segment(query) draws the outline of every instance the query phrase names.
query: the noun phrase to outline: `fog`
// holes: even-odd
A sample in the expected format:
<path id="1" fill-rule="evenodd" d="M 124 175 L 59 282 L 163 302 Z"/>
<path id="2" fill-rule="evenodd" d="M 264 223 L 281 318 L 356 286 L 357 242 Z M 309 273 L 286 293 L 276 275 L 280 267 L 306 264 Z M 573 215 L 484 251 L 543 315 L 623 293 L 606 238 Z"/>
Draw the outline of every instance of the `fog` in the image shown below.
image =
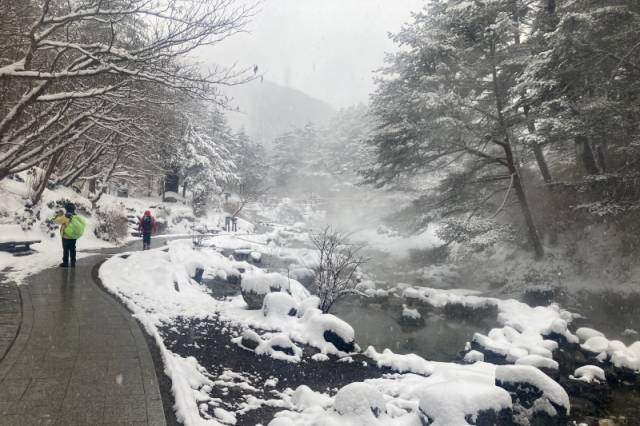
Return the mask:
<path id="1" fill-rule="evenodd" d="M 265 0 L 248 26 L 247 32 L 233 37 L 214 47 L 201 50 L 199 60 L 206 64 L 237 65 L 241 67 L 257 65 L 266 80 L 297 89 L 339 108 L 366 101 L 369 93 L 373 90 L 372 72 L 383 64 L 384 53 L 395 49 L 394 45 L 388 38 L 388 33 L 397 31 L 403 23 L 409 20 L 412 11 L 419 10 L 424 0 Z"/>

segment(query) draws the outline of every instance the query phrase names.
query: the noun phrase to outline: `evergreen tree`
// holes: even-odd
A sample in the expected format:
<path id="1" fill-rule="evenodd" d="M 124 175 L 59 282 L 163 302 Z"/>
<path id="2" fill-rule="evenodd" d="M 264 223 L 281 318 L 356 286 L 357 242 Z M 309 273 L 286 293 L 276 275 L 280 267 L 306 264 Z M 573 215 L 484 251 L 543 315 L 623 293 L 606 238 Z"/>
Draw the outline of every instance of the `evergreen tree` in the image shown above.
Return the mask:
<path id="1" fill-rule="evenodd" d="M 367 174 L 369 181 L 380 186 L 389 184 L 401 176 L 426 172 L 438 177 L 442 183 L 437 205 L 444 207 L 443 213 L 449 215 L 462 211 L 488 215 L 493 211 L 501 211 L 513 191 L 520 207 L 530 242 L 538 258 L 543 255 L 543 249 L 526 194 L 521 172 L 524 150 L 520 138 L 526 119 L 513 94 L 520 68 L 519 62 L 513 61 L 522 47 L 519 42 L 523 30 L 519 24 L 528 10 L 522 2 L 515 0 L 474 1 L 448 0 L 429 3 L 423 12 L 414 15 L 414 21 L 392 38 L 400 47 L 400 52 L 390 56 L 372 100 L 372 111 L 380 123 L 370 142 L 376 150 L 376 164 Z"/>

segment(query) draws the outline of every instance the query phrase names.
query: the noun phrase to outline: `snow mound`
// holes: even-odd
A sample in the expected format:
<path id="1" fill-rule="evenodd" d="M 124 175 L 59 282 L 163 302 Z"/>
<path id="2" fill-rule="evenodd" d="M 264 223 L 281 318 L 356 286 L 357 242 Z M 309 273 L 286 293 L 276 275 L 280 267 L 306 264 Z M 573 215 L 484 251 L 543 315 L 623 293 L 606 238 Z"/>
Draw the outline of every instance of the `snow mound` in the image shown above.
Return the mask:
<path id="1" fill-rule="evenodd" d="M 297 305 L 292 296 L 287 293 L 281 292 L 273 292 L 275 293 L 270 293 L 265 296 L 262 310 L 265 317 L 273 316 L 278 317 L 296 316 L 298 311 Z"/>
<path id="2" fill-rule="evenodd" d="M 268 293 L 278 291 L 289 291 L 290 287 L 290 283 L 288 278 L 278 273 L 267 273 L 265 274 L 258 274 L 250 275 L 243 279 L 241 285 L 242 290 L 246 292 L 252 292 L 259 295 L 265 295 Z"/>
<path id="3" fill-rule="evenodd" d="M 316 406 L 327 407 L 332 404 L 332 399 L 324 393 L 315 392 L 305 385 L 301 385 L 293 392 L 291 399 L 292 404 L 296 407 L 297 410 L 304 410 L 308 408 Z"/>
<path id="4" fill-rule="evenodd" d="M 469 415 L 474 415 L 481 411 L 493 410 L 497 412 L 511 407 L 512 403 L 509 393 L 502 389 L 490 384 L 458 380 L 440 382 L 425 387 L 414 394 L 419 398 L 421 410 L 434 420 L 431 426 L 464 426 L 469 425 L 464 418 Z"/>
<path id="5" fill-rule="evenodd" d="M 377 418 L 382 414 L 386 412 L 384 396 L 374 387 L 370 384 L 362 382 L 355 382 L 345 386 L 339 390 L 335 397 L 333 408 L 339 413 L 343 415 L 352 414 L 365 418 L 372 415 Z"/>

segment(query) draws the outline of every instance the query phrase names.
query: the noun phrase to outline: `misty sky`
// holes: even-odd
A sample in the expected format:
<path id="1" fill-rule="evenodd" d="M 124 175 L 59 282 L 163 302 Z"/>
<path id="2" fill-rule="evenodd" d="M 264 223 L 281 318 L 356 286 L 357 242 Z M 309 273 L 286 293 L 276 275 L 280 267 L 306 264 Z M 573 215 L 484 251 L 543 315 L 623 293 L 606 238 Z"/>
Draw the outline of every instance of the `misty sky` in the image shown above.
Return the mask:
<path id="1" fill-rule="evenodd" d="M 374 87 L 372 80 L 372 71 L 382 65 L 385 51 L 393 51 L 394 45 L 387 37 L 388 32 L 396 32 L 402 24 L 410 19 L 410 12 L 420 10 L 425 0 L 264 0 L 260 11 L 248 28 L 250 34 L 240 34 L 203 53 L 200 61 L 228 65 L 236 62 L 243 66 L 257 64 L 267 80 L 298 89 L 338 107 L 342 107 L 365 101 Z"/>

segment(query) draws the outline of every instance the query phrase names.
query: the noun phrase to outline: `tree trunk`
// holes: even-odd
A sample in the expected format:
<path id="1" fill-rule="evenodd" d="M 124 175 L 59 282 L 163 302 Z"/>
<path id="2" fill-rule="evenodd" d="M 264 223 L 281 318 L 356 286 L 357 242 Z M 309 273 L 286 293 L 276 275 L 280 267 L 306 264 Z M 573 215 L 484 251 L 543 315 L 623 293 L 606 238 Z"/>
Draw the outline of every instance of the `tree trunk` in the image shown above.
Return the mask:
<path id="1" fill-rule="evenodd" d="M 583 135 L 575 136 L 576 161 L 576 165 L 580 176 L 584 174 L 590 175 L 597 174 L 600 172 L 598 168 L 593 150 L 587 137 Z"/>
<path id="2" fill-rule="evenodd" d="M 186 177 L 183 182 L 182 193 L 182 195 L 183 199 L 187 199 L 186 198 L 187 182 Z"/>
<path id="3" fill-rule="evenodd" d="M 534 221 L 525 191 L 517 171 L 515 171 L 513 182 L 513 186 L 523 214 L 527 228 L 529 239 L 535 253 L 536 259 L 541 259 L 544 255 L 544 249 L 536 226 Z"/>
<path id="4" fill-rule="evenodd" d="M 533 148 L 534 155 L 539 169 L 545 183 L 549 183 L 552 181 L 552 177 L 541 147 L 539 144 L 535 143 L 532 148 Z"/>
<path id="5" fill-rule="evenodd" d="M 536 142 L 532 145 L 532 149 L 539 169 L 543 179 L 545 183 L 549 183 L 553 180 L 541 146 Z M 525 105 L 523 109 L 525 117 L 527 124 L 527 128 L 530 135 L 535 135 L 536 131 L 535 123 L 529 114 L 530 108 L 528 105 Z"/>
<path id="6" fill-rule="evenodd" d="M 40 181 L 36 191 L 33 195 L 31 199 L 32 205 L 36 205 L 40 200 L 43 193 L 47 185 L 47 183 L 55 168 L 60 157 L 61 152 L 56 152 L 51 158 L 48 165 L 44 175 L 43 176 L 41 182 Z"/>
<path id="7" fill-rule="evenodd" d="M 167 172 L 165 176 L 165 192 L 173 192 L 177 194 L 179 193 L 179 177 L 177 173 L 173 172 Z"/>

